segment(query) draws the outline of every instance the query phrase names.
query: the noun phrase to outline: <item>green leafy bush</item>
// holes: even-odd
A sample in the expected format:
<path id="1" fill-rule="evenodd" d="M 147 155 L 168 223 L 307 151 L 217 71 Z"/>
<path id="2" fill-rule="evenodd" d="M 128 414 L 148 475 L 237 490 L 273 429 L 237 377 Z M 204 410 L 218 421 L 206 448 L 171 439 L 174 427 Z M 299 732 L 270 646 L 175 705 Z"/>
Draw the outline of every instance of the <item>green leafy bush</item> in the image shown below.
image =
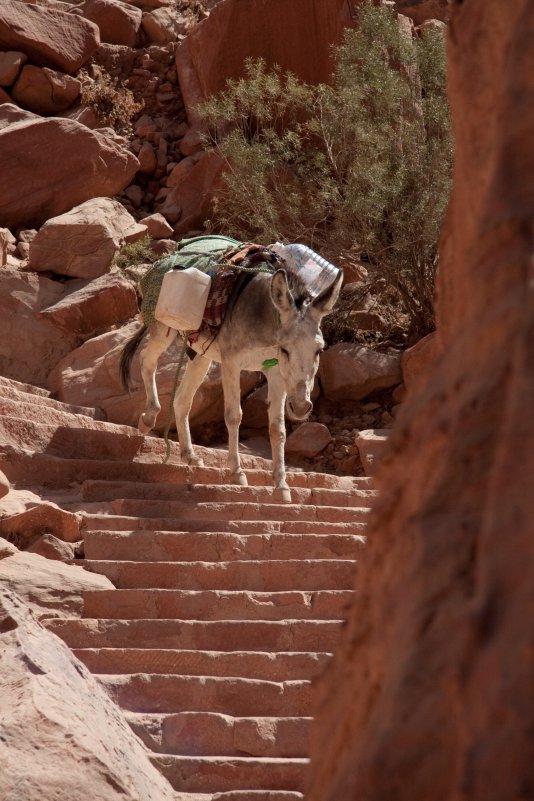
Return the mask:
<path id="1" fill-rule="evenodd" d="M 368 289 L 378 294 L 412 336 L 422 336 L 434 327 L 433 298 L 438 236 L 449 193 L 452 156 L 449 115 L 445 91 L 445 62 L 442 32 L 430 29 L 414 39 L 390 9 L 366 3 L 359 8 L 358 30 L 347 30 L 342 44 L 335 50 L 336 64 L 332 85 L 309 86 L 278 69 L 269 71 L 263 61 L 247 61 L 243 79 L 229 81 L 225 90 L 205 103 L 200 110 L 208 126 L 207 147 L 215 148 L 228 165 L 222 188 L 216 200 L 212 226 L 239 238 L 265 242 L 280 241 L 303 241 L 337 264 L 364 261 L 369 271 Z"/>

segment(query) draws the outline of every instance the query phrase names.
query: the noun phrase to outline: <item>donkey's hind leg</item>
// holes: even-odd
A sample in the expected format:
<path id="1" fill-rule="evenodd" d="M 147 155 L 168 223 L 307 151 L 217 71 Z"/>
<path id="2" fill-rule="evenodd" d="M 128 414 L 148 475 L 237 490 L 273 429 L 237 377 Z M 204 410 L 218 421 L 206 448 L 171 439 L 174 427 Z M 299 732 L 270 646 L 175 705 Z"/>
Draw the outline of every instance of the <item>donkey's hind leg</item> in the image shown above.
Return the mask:
<path id="1" fill-rule="evenodd" d="M 189 416 L 195 393 L 206 375 L 212 360 L 201 354 L 197 354 L 193 360 L 188 362 L 175 396 L 174 407 L 181 456 L 183 461 L 189 465 L 202 466 L 202 459 L 195 455 L 192 444 L 189 423 Z"/>
<path id="2" fill-rule="evenodd" d="M 178 331 L 156 322 L 150 328 L 146 346 L 140 356 L 140 363 L 142 379 L 145 387 L 146 397 L 146 409 L 141 413 L 138 423 L 138 429 L 143 433 L 148 433 L 154 426 L 161 407 L 159 401 L 156 380 L 156 373 L 158 361 L 162 353 L 169 347 L 176 337 Z"/>

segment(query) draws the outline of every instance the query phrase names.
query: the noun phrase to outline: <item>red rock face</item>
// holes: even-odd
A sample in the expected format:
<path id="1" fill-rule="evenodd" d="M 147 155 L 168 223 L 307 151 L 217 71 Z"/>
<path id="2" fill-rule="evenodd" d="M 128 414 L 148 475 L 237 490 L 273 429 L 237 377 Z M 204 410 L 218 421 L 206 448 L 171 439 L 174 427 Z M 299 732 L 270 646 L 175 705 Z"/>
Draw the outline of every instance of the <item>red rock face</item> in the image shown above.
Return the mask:
<path id="1" fill-rule="evenodd" d="M 344 639 L 320 689 L 313 745 L 309 801 L 420 801 L 502 801 L 531 797 L 534 784 L 534 709 L 532 705 L 534 584 L 533 492 L 534 461 L 530 412 L 534 393 L 532 275 L 534 192 L 530 169 L 534 136 L 534 14 L 530 0 L 468 0 L 454 9 L 449 32 L 449 80 L 456 146 L 454 192 L 443 234 L 438 294 L 438 338 L 443 355 L 426 384 L 409 395 L 391 437 L 391 446 L 377 479 L 380 495 L 357 580 L 357 595 Z"/>

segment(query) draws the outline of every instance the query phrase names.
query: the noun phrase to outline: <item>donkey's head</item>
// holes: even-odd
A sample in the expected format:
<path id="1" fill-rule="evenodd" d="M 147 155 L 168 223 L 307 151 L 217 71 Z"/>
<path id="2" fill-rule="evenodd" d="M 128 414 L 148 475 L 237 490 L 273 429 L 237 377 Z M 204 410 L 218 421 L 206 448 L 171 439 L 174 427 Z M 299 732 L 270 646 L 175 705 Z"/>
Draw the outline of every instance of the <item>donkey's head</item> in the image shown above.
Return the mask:
<path id="1" fill-rule="evenodd" d="M 324 345 L 324 341 L 320 326 L 322 318 L 333 310 L 338 297 L 343 279 L 341 270 L 333 284 L 316 297 L 312 299 L 304 283 L 298 276 L 281 269 L 274 273 L 271 282 L 271 297 L 280 317 L 280 326 L 278 330 L 277 341 L 279 349 L 279 369 L 287 392 L 286 411 L 291 420 L 304 420 L 312 410 L 311 394 L 315 377 L 319 364 L 319 357 Z"/>

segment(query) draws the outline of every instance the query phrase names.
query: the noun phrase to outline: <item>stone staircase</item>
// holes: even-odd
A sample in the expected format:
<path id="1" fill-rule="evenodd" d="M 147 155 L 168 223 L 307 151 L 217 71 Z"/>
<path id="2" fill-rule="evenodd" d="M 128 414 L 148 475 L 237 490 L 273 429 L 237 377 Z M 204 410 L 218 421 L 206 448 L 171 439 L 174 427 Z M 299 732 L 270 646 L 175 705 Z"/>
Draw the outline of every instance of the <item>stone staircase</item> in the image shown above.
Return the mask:
<path id="1" fill-rule="evenodd" d="M 185 801 L 297 801 L 306 788 L 308 742 L 313 678 L 322 670 L 336 644 L 354 582 L 354 566 L 373 493 L 369 479 L 289 472 L 292 504 L 273 504 L 268 461 L 247 455 L 243 459 L 250 487 L 227 485 L 223 452 L 201 448 L 206 466 L 192 469 L 180 464 L 177 446 L 172 446 L 170 464 L 162 465 L 163 441 L 141 435 L 134 429 L 102 422 L 95 411 L 61 405 L 42 392 L 0 378 L 0 461 L 14 484 L 40 488 L 41 495 L 83 515 L 84 567 L 110 577 L 116 590 L 86 592 L 82 619 L 50 619 L 46 625 L 66 642 L 108 690 L 151 753 L 151 758 Z"/>

